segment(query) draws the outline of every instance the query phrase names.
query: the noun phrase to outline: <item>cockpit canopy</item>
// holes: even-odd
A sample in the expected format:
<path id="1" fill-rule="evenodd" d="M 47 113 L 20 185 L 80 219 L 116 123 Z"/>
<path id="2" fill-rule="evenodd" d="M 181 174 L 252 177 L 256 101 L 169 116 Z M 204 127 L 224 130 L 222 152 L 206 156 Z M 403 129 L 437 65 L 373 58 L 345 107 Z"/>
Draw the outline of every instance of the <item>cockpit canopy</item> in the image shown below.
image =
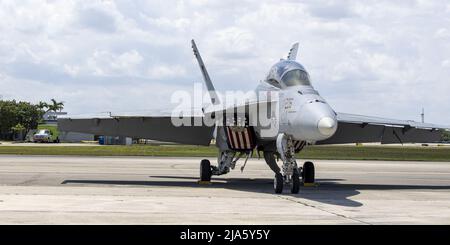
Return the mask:
<path id="1" fill-rule="evenodd" d="M 294 70 L 292 70 L 287 72 L 283 75 L 282 79 L 282 83 L 288 87 L 293 86 L 299 85 L 303 85 L 310 86 L 311 84 L 310 82 L 308 73 L 302 70 L 298 69 Z"/>
<path id="2" fill-rule="evenodd" d="M 297 86 L 298 85 L 311 86 L 309 76 L 305 69 L 302 65 L 297 62 L 289 60 L 283 60 L 274 65 L 271 69 L 267 77 L 266 82 L 278 88 L 285 87 Z"/>

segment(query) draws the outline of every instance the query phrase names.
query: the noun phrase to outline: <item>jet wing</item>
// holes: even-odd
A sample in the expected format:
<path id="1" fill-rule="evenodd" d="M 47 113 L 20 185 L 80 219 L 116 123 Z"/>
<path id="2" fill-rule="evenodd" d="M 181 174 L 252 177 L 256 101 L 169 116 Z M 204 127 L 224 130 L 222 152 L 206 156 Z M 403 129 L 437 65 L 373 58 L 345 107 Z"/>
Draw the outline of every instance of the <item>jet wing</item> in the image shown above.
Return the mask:
<path id="1" fill-rule="evenodd" d="M 334 136 L 326 140 L 317 142 L 315 143 L 320 145 L 327 144 L 363 143 L 378 142 L 383 144 L 406 143 L 429 143 L 439 141 L 441 136 L 441 130 L 448 130 L 450 127 L 440 125 L 404 120 L 399 120 L 350 114 L 344 113 L 337 113 L 338 125 L 338 129 Z"/>
<path id="2" fill-rule="evenodd" d="M 61 132 L 72 132 L 87 133 L 96 135 L 111 136 L 120 136 L 169 142 L 184 144 L 201 145 L 209 145 L 213 136 L 214 126 L 206 126 L 202 122 L 200 126 L 175 126 L 172 122 L 171 116 L 157 117 L 115 117 L 93 118 L 66 118 L 58 119 L 58 127 Z M 184 117 L 184 120 L 191 120 L 191 125 L 195 125 L 194 121 L 204 122 L 201 117 Z"/>

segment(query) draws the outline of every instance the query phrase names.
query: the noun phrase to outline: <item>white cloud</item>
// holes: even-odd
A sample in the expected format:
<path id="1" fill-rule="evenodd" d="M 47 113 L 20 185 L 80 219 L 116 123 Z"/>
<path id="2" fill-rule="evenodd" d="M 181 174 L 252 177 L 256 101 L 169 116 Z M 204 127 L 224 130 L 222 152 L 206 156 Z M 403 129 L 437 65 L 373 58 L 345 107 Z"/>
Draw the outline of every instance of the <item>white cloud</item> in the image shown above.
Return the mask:
<path id="1" fill-rule="evenodd" d="M 143 61 L 143 57 L 135 50 L 128 51 L 118 55 L 109 52 L 105 50 L 95 50 L 93 55 L 87 60 L 86 69 L 92 71 L 94 75 L 105 76 L 140 75 L 138 67 Z"/>
<path id="2" fill-rule="evenodd" d="M 173 66 L 161 65 L 156 65 L 149 68 L 147 75 L 150 77 L 154 79 L 160 79 L 177 78 L 185 76 L 187 72 L 186 71 L 182 66 L 177 65 Z"/>
<path id="3" fill-rule="evenodd" d="M 65 64 L 64 67 L 64 72 L 69 75 L 74 77 L 78 75 L 80 71 L 80 67 L 78 66 L 72 66 Z"/>
<path id="4" fill-rule="evenodd" d="M 5 0 L 0 2 L 0 33 L 0 94 L 9 99 L 48 100 L 53 97 L 66 101 L 67 109 L 74 113 L 106 111 L 123 111 L 129 108 L 171 107 L 167 99 L 173 90 L 190 87 L 202 79 L 190 46 L 190 39 L 195 38 L 217 89 L 252 89 L 263 79 L 270 66 L 286 55 L 292 43 L 300 41 L 299 59 L 310 72 L 315 88 L 339 111 L 403 118 L 418 119 L 421 107 L 426 107 L 428 121 L 450 124 L 448 93 L 450 89 L 450 47 L 449 20 L 450 6 L 446 1 L 407 0 L 403 1 L 336 1 L 332 0 L 314 1 L 186 1 L 76 1 Z M 50 91 L 44 94 L 34 92 L 41 90 Z"/>
<path id="5" fill-rule="evenodd" d="M 446 59 L 448 60 L 441 61 L 443 62 L 441 63 L 442 67 L 446 68 L 450 68 L 450 60 Z"/>
<path id="6" fill-rule="evenodd" d="M 450 31 L 446 28 L 442 28 L 438 29 L 435 33 L 434 37 L 437 38 L 448 38 L 446 39 L 450 38 Z"/>

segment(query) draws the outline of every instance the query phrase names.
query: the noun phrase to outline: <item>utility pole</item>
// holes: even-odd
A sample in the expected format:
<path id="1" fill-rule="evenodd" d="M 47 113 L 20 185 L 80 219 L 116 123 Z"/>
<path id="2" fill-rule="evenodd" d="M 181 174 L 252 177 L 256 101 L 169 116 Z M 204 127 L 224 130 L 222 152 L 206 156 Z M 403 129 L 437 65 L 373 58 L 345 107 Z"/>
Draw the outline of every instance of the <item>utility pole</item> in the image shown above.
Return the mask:
<path id="1" fill-rule="evenodd" d="M 424 112 L 424 108 L 422 108 L 421 118 L 421 122 L 424 123 L 425 122 L 424 118 L 425 116 Z"/>

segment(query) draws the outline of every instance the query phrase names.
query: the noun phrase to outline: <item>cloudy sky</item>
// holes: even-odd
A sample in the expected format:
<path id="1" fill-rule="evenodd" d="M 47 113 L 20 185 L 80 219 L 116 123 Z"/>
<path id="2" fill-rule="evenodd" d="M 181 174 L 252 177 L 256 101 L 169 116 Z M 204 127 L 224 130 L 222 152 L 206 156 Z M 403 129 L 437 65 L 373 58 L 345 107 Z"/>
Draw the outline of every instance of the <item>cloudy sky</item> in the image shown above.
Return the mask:
<path id="1" fill-rule="evenodd" d="M 181 89 L 193 90 L 193 82 L 200 82 L 202 78 L 191 51 L 190 40 L 195 38 L 215 85 L 219 90 L 234 89 L 251 90 L 263 79 L 271 65 L 287 54 L 293 42 L 300 42 L 299 60 L 309 71 L 315 87 L 337 111 L 398 118 L 419 120 L 421 107 L 426 107 L 426 121 L 450 125 L 450 5 L 449 1 L 316 1 L 168 1 L 111 1 L 107 0 L 79 1 L 30 1 L 0 0 L 0 96 L 4 99 L 25 100 L 35 102 L 55 98 L 66 102 L 66 110 L 73 114 L 108 112 L 136 112 L 171 108 L 170 97 L 173 91 Z"/>

